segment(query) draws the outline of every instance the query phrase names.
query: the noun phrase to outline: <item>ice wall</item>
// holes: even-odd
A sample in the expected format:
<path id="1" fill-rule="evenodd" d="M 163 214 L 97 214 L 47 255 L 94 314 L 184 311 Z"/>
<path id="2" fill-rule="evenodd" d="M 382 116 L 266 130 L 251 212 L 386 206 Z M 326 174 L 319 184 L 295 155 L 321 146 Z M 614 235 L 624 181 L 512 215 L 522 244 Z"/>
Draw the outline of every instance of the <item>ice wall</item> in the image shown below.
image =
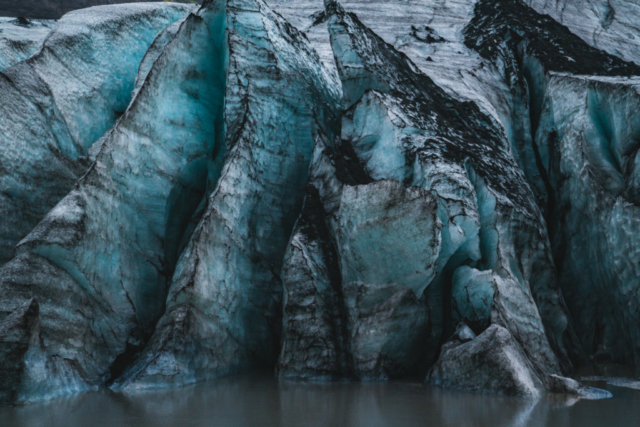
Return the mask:
<path id="1" fill-rule="evenodd" d="M 1 312 L 3 320 L 28 300 L 34 299 L 39 303 L 38 328 L 25 356 L 25 370 L 10 386 L 17 391 L 16 400 L 25 401 L 86 389 L 113 381 L 147 341 L 164 310 L 168 281 L 175 266 L 175 251 L 192 230 L 187 226 L 219 177 L 218 153 L 224 152 L 224 128 L 222 117 L 227 56 L 220 42 L 224 34 L 224 20 L 190 15 L 154 62 L 134 100 L 118 122 L 95 146 L 95 162 L 73 188 L 18 246 L 18 256 L 4 266 L 0 275 Z"/>
<path id="2" fill-rule="evenodd" d="M 166 26 L 184 16 L 192 7 L 183 5 L 135 4 L 126 6 L 91 8 L 71 13 L 59 21 L 38 52 L 25 61 L 3 70 L 0 74 L 0 163 L 0 213 L 3 219 L 0 229 L 0 265 L 8 261 L 14 254 L 14 247 L 72 188 L 74 184 L 87 170 L 90 164 L 88 150 L 121 116 L 129 104 L 139 64 L 156 35 Z"/>
<path id="3" fill-rule="evenodd" d="M 153 336 L 139 359 L 116 384 L 116 388 L 126 390 L 181 385 L 249 369 L 272 366 L 277 356 L 280 330 L 282 287 L 280 272 L 287 243 L 302 204 L 314 139 L 319 135 L 332 135 L 336 132 L 339 97 L 335 82 L 321 64 L 317 54 L 301 34 L 259 0 L 231 0 L 206 2 L 200 13 L 205 20 L 218 15 L 226 27 L 225 37 L 220 41 L 229 53 L 224 113 L 224 147 L 219 151 L 221 172 L 210 196 L 204 203 L 204 212 L 180 257 L 170 285 L 166 311 L 157 326 Z"/>
<path id="4" fill-rule="evenodd" d="M 388 378 L 414 374 L 431 366 L 442 344 L 454 333 L 453 313 L 482 332 L 490 324 L 502 325 L 521 347 L 535 374 L 543 377 L 571 369 L 570 353 L 581 351 L 553 276 L 554 270 L 544 222 L 527 183 L 511 155 L 508 140 L 475 105 L 451 98 L 408 60 L 335 2 L 327 2 L 328 24 L 347 109 L 343 114 L 341 139 L 318 142 L 304 210 L 285 263 L 285 313 L 283 349 L 280 358 L 280 376 L 293 378 L 324 377 Z M 478 287 L 487 290 L 465 301 L 452 293 L 469 273 L 477 277 Z M 475 304 L 487 304 L 482 320 L 473 315 Z M 331 307 L 330 302 L 342 299 L 342 309 Z M 357 221 L 361 212 L 369 213 Z"/>

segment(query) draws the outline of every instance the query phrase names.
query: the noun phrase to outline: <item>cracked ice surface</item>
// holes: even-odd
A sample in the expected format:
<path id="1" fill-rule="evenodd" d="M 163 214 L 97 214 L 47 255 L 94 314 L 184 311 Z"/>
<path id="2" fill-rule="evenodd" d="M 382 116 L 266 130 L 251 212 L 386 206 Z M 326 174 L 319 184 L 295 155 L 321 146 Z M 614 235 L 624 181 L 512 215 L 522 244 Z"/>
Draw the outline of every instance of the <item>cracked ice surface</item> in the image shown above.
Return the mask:
<path id="1" fill-rule="evenodd" d="M 324 214 L 317 214 L 313 228 L 320 230 L 324 221 L 330 232 L 302 238 L 302 229 L 297 231 L 289 262 L 309 244 L 309 252 L 335 245 L 340 261 L 337 274 L 321 273 L 330 269 L 331 250 L 323 249 L 325 260 L 301 268 L 288 264 L 284 269 L 304 278 L 303 285 L 317 275 L 322 286 L 307 303 L 291 297 L 310 295 L 296 290 L 297 283 L 284 281 L 288 299 L 285 308 L 285 336 L 281 358 L 281 376 L 310 377 L 317 362 L 322 375 L 373 377 L 397 376 L 415 369 L 416 359 L 403 357 L 402 349 L 427 361 L 435 355 L 416 345 L 416 337 L 406 332 L 429 331 L 426 345 L 432 351 L 452 330 L 449 279 L 456 269 L 470 265 L 494 272 L 498 280 L 489 284 L 495 294 L 490 304 L 491 321 L 509 329 L 535 367 L 549 375 L 571 366 L 567 355 L 577 347 L 558 288 L 552 280 L 553 268 L 544 224 L 529 188 L 510 153 L 507 139 L 476 106 L 452 99 L 401 55 L 337 5 L 329 2 L 329 31 L 348 109 L 343 116 L 342 141 L 325 148 L 316 148 L 310 184 L 318 190 Z M 381 287 L 376 283 L 387 276 L 376 269 L 384 262 L 364 263 L 368 259 L 376 260 L 375 245 L 355 245 L 366 228 L 343 220 L 358 192 L 350 189 L 355 185 L 371 193 L 367 198 L 370 210 L 375 213 L 378 198 L 385 200 L 384 192 L 372 185 L 391 179 L 398 187 L 395 193 L 408 212 L 413 192 L 422 189 L 436 196 L 437 203 L 426 210 L 438 214 L 439 221 L 424 226 L 409 216 L 403 226 L 409 229 L 425 229 L 442 235 L 427 245 L 416 240 L 426 232 L 403 237 L 400 226 L 386 232 L 386 221 L 369 220 L 372 228 L 399 256 L 388 280 L 393 286 Z M 312 319 L 324 331 L 339 330 L 331 355 L 318 354 L 303 364 L 296 353 L 314 347 L 299 317 Z M 403 249 L 414 246 L 433 249 L 431 261 L 422 261 L 423 267 L 435 261 L 433 273 L 421 273 L 418 288 L 405 271 L 417 271 L 413 257 L 402 257 Z M 334 300 L 333 294 L 343 292 L 344 318 L 333 325 L 323 320 L 321 299 Z M 533 250 L 523 250 L 520 241 L 535 241 Z M 553 353 L 547 335 L 551 337 L 561 360 Z M 399 247 L 391 247 L 396 239 L 405 242 Z M 403 184 L 411 189 L 405 196 L 401 189 Z M 313 193 L 307 194 L 307 203 L 313 202 Z M 404 288 L 412 294 L 397 292 Z"/>

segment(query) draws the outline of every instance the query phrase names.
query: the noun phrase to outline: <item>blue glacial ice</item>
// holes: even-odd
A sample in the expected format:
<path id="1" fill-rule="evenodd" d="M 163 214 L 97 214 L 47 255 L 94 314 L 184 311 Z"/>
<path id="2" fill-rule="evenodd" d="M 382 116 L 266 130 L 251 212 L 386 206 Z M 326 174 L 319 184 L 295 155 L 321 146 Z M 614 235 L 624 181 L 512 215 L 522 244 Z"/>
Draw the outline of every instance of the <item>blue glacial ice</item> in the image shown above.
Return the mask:
<path id="1" fill-rule="evenodd" d="M 33 352 L 38 363 L 31 363 L 31 347 L 26 357 L 26 367 L 16 400 L 22 401 L 86 389 L 109 381 L 116 375 L 148 338 L 164 308 L 168 280 L 175 265 L 170 259 L 188 229 L 190 219 L 219 175 L 216 159 L 219 152 L 224 128 L 221 120 L 225 87 L 226 52 L 218 43 L 224 33 L 223 21 L 213 19 L 210 23 L 192 14 L 154 63 L 134 100 L 115 126 L 96 144 L 95 162 L 73 188 L 19 244 L 16 257 L 2 268 L 0 292 L 3 296 L 0 311 L 6 316 L 28 299 L 35 297 L 40 307 L 38 334 Z M 133 78 L 128 88 L 133 90 Z"/>
<path id="2" fill-rule="evenodd" d="M 215 1 L 204 4 L 198 16 L 203 23 L 218 21 L 223 25 L 224 37 L 217 40 L 217 45 L 228 52 L 227 89 L 219 101 L 224 102 L 224 134 L 220 135 L 219 177 L 205 203 L 205 209 L 181 255 L 170 283 L 165 312 L 143 353 L 114 386 L 120 389 L 140 389 L 186 384 L 239 371 L 273 364 L 278 354 L 277 337 L 280 329 L 282 288 L 280 270 L 290 234 L 302 204 L 307 175 L 315 138 L 319 135 L 334 135 L 339 102 L 335 84 L 304 37 L 259 0 L 240 1 Z"/>
<path id="3" fill-rule="evenodd" d="M 193 7 L 182 5 L 139 4 L 127 6 L 91 8 L 70 13 L 59 21 L 47 36 L 39 50 L 28 59 L 3 70 L 0 76 L 0 126 L 3 130 L 0 135 L 0 212 L 3 218 L 0 228 L 0 266 L 12 257 L 16 245 L 73 186 L 89 167 L 88 150 L 116 121 L 126 109 L 130 101 L 139 64 L 158 32 L 172 22 L 184 16 Z"/>
<path id="4" fill-rule="evenodd" d="M 387 378 L 415 373 L 432 363 L 440 344 L 455 331 L 453 303 L 459 295 L 452 295 L 451 281 L 472 267 L 485 274 L 479 282 L 483 319 L 473 319 L 473 306 L 459 321 L 475 322 L 480 332 L 490 324 L 501 325 L 517 340 L 534 369 L 548 376 L 571 368 L 568 353 L 578 347 L 559 290 L 552 278 L 554 272 L 544 223 L 532 193 L 509 150 L 509 142 L 475 106 L 452 99 L 409 61 L 334 2 L 327 2 L 328 25 L 347 108 L 343 115 L 341 138 L 316 151 L 310 184 L 319 195 L 320 203 L 315 229 L 325 224 L 329 232 L 312 237 L 297 230 L 288 260 L 296 260 L 296 252 L 305 251 L 304 242 L 313 247 L 335 247 L 339 263 L 315 262 L 300 270 L 296 265 L 285 265 L 285 273 L 297 269 L 290 283 L 285 280 L 285 294 L 292 296 L 299 281 L 306 285 L 309 277 L 322 277 L 326 291 L 307 301 L 288 299 L 285 305 L 285 325 L 280 372 L 283 377 L 310 377 L 315 363 L 341 368 L 331 375 Z M 323 330 L 339 328 L 344 336 L 337 338 L 332 362 L 321 352 L 313 359 L 294 354 L 313 346 L 300 318 L 309 318 L 320 322 L 319 308 L 310 308 L 326 295 L 331 300 L 335 292 L 343 294 L 344 318 L 332 326 L 322 322 Z M 362 224 L 351 219 L 359 205 L 370 215 Z M 423 198 L 422 215 L 412 216 L 416 198 Z M 396 205 L 405 213 L 400 219 L 385 218 L 384 212 L 392 216 Z M 393 203 L 385 193 L 395 183 Z M 337 268 L 333 275 L 314 272 Z M 531 246 L 524 249 L 520 243 L 525 238 Z M 438 217 L 427 223 L 427 212 Z M 378 220 L 377 205 L 385 206 Z M 385 242 L 381 248 L 372 243 L 377 240 Z"/>
<path id="5" fill-rule="evenodd" d="M 345 8 L 333 0 L 207 0 L 202 7 L 153 3 L 92 8 L 71 13 L 56 23 L 0 20 L 0 213 L 0 377 L 0 403 L 29 402 L 100 387 L 123 391 L 177 386 L 259 368 L 275 369 L 279 378 L 313 380 L 418 378 L 443 387 L 532 398 L 549 392 L 589 399 L 611 396 L 567 377 L 578 367 L 611 363 L 640 367 L 638 207 L 640 200 L 640 90 L 637 46 L 622 37 L 636 28 L 629 18 L 635 6 L 615 1 L 585 0 L 586 10 L 565 2 L 562 11 L 538 0 L 461 0 L 446 2 L 344 1 Z"/>
<path id="6" fill-rule="evenodd" d="M 0 71 L 28 58 L 39 50 L 43 42 L 57 24 L 56 21 L 48 20 L 33 20 L 10 18 L 0 18 Z"/>

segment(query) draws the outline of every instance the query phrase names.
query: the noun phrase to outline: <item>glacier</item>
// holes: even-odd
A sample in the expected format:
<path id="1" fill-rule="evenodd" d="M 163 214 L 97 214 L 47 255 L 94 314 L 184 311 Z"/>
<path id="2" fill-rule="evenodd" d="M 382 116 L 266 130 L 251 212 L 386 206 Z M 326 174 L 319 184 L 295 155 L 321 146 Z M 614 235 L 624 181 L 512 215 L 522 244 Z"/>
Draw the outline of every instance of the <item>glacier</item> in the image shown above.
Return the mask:
<path id="1" fill-rule="evenodd" d="M 0 404 L 26 403 L 104 387 L 120 392 L 180 386 L 236 373 L 268 369 L 282 381 L 388 380 L 410 378 L 457 390 L 531 398 L 551 393 L 586 399 L 610 398 L 609 392 L 584 386 L 572 377 L 583 367 L 622 365 L 640 373 L 639 224 L 640 72 L 635 5 L 618 1 L 553 2 L 542 0 L 343 1 L 327 0 L 207 0 L 201 6 L 151 2 L 95 7 L 72 12 L 57 21 L 0 18 L 0 258 Z"/>

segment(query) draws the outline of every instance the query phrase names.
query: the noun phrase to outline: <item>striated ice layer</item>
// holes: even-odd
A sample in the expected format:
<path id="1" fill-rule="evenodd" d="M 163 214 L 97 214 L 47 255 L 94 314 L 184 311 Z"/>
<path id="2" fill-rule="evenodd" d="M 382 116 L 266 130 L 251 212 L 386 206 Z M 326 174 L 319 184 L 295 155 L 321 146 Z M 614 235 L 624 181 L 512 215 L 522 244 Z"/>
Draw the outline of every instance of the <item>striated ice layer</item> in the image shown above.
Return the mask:
<path id="1" fill-rule="evenodd" d="M 126 109 L 130 101 L 138 67 L 148 47 L 163 28 L 182 17 L 193 8 L 183 5 L 153 4 L 136 4 L 124 6 L 91 8 L 70 13 L 59 21 L 38 52 L 25 61 L 3 70 L 0 74 L 0 195 L 0 213 L 3 219 L 0 229 L 0 265 L 9 260 L 13 254 L 15 246 L 73 186 L 89 167 L 88 150 L 116 121 Z"/>
<path id="2" fill-rule="evenodd" d="M 221 172 L 205 205 L 205 211 L 180 257 L 170 284 L 165 313 L 156 326 L 154 335 L 137 361 L 117 382 L 116 388 L 127 390 L 181 385 L 258 367 L 272 366 L 278 353 L 277 343 L 280 329 L 282 288 L 280 272 L 289 237 L 302 204 L 314 140 L 319 135 L 334 135 L 340 101 L 335 82 L 321 64 L 318 56 L 301 34 L 259 0 L 222 0 L 206 2 L 199 14 L 206 23 L 214 17 L 226 25 L 224 39 L 219 40 L 220 49 L 228 50 L 228 66 L 224 99 L 224 145 L 219 151 Z"/>
<path id="3" fill-rule="evenodd" d="M 191 221 L 215 183 L 220 172 L 219 154 L 224 152 L 223 103 L 226 79 L 227 53 L 221 41 L 225 33 L 224 20 L 214 15 L 209 17 L 190 15 L 156 60 L 131 105 L 113 128 L 97 144 L 94 164 L 73 188 L 18 246 L 18 256 L 0 269 L 0 315 L 2 319 L 15 313 L 25 301 L 33 299 L 39 304 L 38 327 L 24 357 L 24 371 L 3 387 L 15 391 L 14 401 L 35 400 L 102 385 L 115 379 L 146 342 L 164 310 L 168 279 L 172 274 L 182 242 L 188 241 Z"/>
<path id="4" fill-rule="evenodd" d="M 0 71 L 17 63 L 26 59 L 39 50 L 42 44 L 45 39 L 57 25 L 56 21 L 38 20 L 32 20 L 9 18 L 0 18 Z"/>

